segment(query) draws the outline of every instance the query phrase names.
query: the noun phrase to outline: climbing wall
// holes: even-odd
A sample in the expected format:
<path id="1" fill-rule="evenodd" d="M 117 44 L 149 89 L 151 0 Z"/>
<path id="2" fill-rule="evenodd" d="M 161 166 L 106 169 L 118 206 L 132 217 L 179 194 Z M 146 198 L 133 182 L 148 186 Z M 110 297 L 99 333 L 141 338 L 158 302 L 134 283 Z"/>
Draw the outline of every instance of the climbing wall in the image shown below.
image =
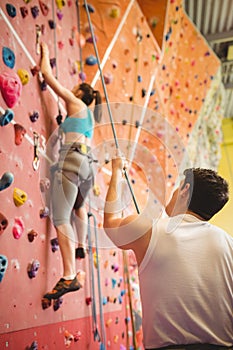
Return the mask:
<path id="1" fill-rule="evenodd" d="M 89 264 L 89 256 L 84 260 L 77 260 L 77 268 L 86 271 L 86 286 L 76 293 L 64 296 L 62 303 L 43 310 L 41 304 L 41 297 L 60 277 L 62 265 L 59 249 L 56 243 L 56 234 L 50 219 L 49 204 L 49 167 L 57 157 L 57 149 L 52 147 L 53 137 L 57 131 L 56 118 L 60 112 L 64 118 L 66 112 L 63 104 L 49 88 L 45 89 L 38 70 L 40 58 L 39 41 L 46 41 L 50 50 L 51 63 L 55 74 L 60 81 L 69 88 L 84 80 L 102 92 L 103 102 L 107 102 L 97 60 L 98 56 L 100 63 L 119 146 L 130 161 L 129 179 L 141 210 L 146 209 L 150 215 L 160 215 L 163 201 L 169 196 L 184 165 L 206 165 L 214 167 L 218 164 L 221 136 L 220 123 L 222 116 L 222 91 L 218 60 L 185 13 L 180 0 L 159 1 L 159 8 L 150 1 L 107 1 L 93 0 L 88 5 L 99 56 L 95 52 L 87 14 L 82 2 L 68 1 L 0 1 L 1 40 L 0 79 L 1 94 L 0 99 L 0 220 L 0 264 L 1 268 L 0 283 L 0 349 L 61 349 L 65 348 L 100 349 L 106 333 L 106 348 L 124 350 L 136 344 L 142 350 L 141 311 L 136 263 L 131 251 L 125 257 L 107 238 L 102 228 L 104 199 L 110 176 L 109 160 L 114 155 L 116 146 L 110 122 L 108 105 L 103 104 L 103 122 L 94 129 L 93 152 L 98 161 L 96 165 L 96 184 L 91 196 L 92 210 L 97 219 L 99 251 L 99 270 L 101 278 L 98 285 L 98 272 L 96 263 Z M 135 210 L 127 187 L 125 193 L 125 213 Z M 94 279 L 96 299 L 91 298 L 91 275 Z M 96 242 L 92 231 L 94 262 L 96 261 Z M 93 318 L 93 307 L 96 307 L 97 319 Z M 100 285 L 102 298 L 97 298 Z M 99 316 L 102 306 L 104 319 Z"/>

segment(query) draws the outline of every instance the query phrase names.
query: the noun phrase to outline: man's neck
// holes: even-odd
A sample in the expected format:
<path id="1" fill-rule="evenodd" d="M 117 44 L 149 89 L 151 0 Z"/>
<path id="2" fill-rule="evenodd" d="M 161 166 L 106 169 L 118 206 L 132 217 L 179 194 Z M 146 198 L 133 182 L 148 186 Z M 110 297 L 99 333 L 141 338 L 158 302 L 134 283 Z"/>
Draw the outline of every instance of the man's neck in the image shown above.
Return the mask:
<path id="1" fill-rule="evenodd" d="M 199 215 L 189 210 L 187 210 L 186 214 L 188 214 L 194 216 L 200 220 L 205 221 L 207 221 Z"/>

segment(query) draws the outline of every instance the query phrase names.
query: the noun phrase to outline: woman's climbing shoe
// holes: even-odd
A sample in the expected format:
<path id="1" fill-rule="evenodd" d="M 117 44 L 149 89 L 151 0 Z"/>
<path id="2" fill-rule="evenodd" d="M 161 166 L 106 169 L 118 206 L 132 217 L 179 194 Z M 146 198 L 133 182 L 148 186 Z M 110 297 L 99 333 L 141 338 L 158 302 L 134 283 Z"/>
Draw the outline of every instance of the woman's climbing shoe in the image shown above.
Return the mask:
<path id="1" fill-rule="evenodd" d="M 83 285 L 85 273 L 83 272 L 79 272 L 73 280 L 66 280 L 63 278 L 60 279 L 55 286 L 51 292 L 46 293 L 43 297 L 44 298 L 49 300 L 53 299 L 57 299 L 61 297 L 63 295 L 67 293 L 79 290 Z"/>

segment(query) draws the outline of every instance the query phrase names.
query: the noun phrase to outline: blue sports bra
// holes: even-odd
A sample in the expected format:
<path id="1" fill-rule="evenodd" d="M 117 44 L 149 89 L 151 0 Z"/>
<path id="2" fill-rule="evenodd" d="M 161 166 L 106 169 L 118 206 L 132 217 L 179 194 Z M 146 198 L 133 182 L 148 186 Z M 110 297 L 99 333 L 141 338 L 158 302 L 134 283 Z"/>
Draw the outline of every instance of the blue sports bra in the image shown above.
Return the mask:
<path id="1" fill-rule="evenodd" d="M 72 132 L 76 132 L 82 134 L 89 139 L 92 138 L 94 130 L 93 129 L 93 120 L 91 112 L 88 108 L 87 111 L 87 117 L 85 118 L 78 118 L 72 117 L 71 119 L 68 115 L 62 124 L 61 125 L 61 129 L 62 129 L 64 133 Z"/>

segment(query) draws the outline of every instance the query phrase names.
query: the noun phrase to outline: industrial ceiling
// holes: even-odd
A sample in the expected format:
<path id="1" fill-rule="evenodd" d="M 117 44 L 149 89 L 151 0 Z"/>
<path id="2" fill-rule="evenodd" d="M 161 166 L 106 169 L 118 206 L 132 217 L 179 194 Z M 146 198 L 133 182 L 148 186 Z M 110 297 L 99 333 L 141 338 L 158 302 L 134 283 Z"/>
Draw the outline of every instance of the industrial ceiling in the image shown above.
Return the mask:
<path id="1" fill-rule="evenodd" d="M 184 8 L 191 19 L 201 33 L 205 38 L 209 45 L 213 50 L 221 62 L 222 79 L 225 89 L 225 105 L 224 118 L 233 118 L 233 0 L 184 0 Z"/>

